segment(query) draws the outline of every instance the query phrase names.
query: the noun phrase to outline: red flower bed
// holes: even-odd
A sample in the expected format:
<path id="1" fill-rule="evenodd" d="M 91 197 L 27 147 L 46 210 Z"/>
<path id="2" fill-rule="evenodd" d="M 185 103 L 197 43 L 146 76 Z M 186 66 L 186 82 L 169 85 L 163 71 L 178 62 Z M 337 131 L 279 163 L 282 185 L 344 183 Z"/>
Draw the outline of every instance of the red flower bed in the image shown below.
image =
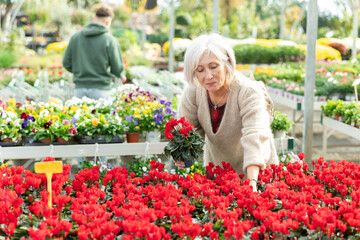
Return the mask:
<path id="1" fill-rule="evenodd" d="M 285 236 L 291 239 L 306 237 L 317 239 L 325 237 L 342 239 L 358 236 L 360 221 L 360 165 L 348 161 L 336 162 L 325 162 L 320 158 L 314 163 L 315 171 L 309 170 L 307 164 L 297 162 L 284 165 L 267 167 L 259 176 L 258 193 L 253 192 L 248 180 L 244 180 L 225 162 L 222 167 L 208 166 L 207 170 L 216 176 L 216 180 L 210 180 L 200 174 L 188 175 L 186 179 L 177 175 L 164 172 L 162 164 L 152 161 L 152 168 L 145 177 L 140 178 L 122 168 L 115 168 L 107 172 L 104 178 L 100 180 L 99 167 L 83 170 L 76 174 L 74 180 L 69 180 L 70 165 L 63 165 L 64 173 L 53 175 L 53 209 L 47 209 L 46 175 L 33 173 L 21 167 L 0 167 L 0 234 L 13 239 L 43 239 L 47 238 L 86 239 L 113 239 L 121 234 L 124 239 L 165 239 L 201 237 L 207 239 L 237 239 L 245 237 L 256 239 L 268 239 L 277 236 Z"/>

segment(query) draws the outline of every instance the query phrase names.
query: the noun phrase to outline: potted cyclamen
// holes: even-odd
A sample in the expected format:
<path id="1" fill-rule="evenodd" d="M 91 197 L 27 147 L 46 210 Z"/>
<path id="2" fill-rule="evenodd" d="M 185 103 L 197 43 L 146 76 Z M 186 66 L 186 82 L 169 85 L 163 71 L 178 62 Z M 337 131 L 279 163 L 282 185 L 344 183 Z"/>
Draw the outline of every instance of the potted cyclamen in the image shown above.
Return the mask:
<path id="1" fill-rule="evenodd" d="M 286 133 L 287 133 L 294 123 L 294 122 L 289 120 L 289 118 L 287 114 L 283 114 L 278 111 L 275 111 L 273 120 L 271 124 L 271 128 L 273 132 L 275 138 L 285 138 Z"/>
<path id="2" fill-rule="evenodd" d="M 165 134 L 166 137 L 169 141 L 164 150 L 165 154 L 169 157 L 171 156 L 175 161 L 182 161 L 185 163 L 185 167 L 188 168 L 192 166 L 194 162 L 203 152 L 203 147 L 205 143 L 201 136 L 197 133 L 195 128 L 191 124 L 190 122 L 186 121 L 184 117 L 183 117 L 178 120 L 172 119 L 166 123 Z"/>

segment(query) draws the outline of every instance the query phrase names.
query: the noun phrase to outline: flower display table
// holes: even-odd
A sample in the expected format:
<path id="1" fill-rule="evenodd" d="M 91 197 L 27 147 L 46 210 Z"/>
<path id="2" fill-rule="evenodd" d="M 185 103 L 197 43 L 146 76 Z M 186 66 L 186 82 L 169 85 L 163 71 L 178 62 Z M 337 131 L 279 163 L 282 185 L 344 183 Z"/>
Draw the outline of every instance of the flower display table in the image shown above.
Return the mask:
<path id="1" fill-rule="evenodd" d="M 334 119 L 328 117 L 322 116 L 321 122 L 323 126 L 323 154 L 324 158 L 326 157 L 327 147 L 327 141 L 330 136 L 336 131 L 337 131 L 352 137 L 358 140 L 360 140 L 360 129 L 354 127 L 350 125 Z"/>
<path id="2" fill-rule="evenodd" d="M 31 159 L 44 158 L 48 156 L 56 158 L 83 157 L 98 155 L 99 156 L 131 155 L 146 154 L 162 154 L 165 146 L 168 142 L 143 142 L 141 143 L 133 143 L 125 144 L 127 143 L 115 144 L 90 144 L 68 145 L 59 145 L 37 146 L 0 147 L 0 159 Z"/>
<path id="3" fill-rule="evenodd" d="M 279 104 L 291 109 L 292 111 L 292 121 L 296 122 L 294 124 L 299 123 L 302 118 L 303 118 L 305 105 L 303 102 L 296 101 L 276 93 L 268 91 L 269 95 L 275 104 Z M 321 111 L 321 105 L 325 104 L 324 103 L 324 102 L 315 101 L 314 103 L 313 110 L 319 112 Z M 292 131 L 291 135 L 294 136 L 295 134 L 295 125 L 294 125 L 292 129 Z M 316 119 L 317 122 L 320 122 L 320 119 Z M 297 112 L 300 112 L 300 116 L 298 116 Z"/>

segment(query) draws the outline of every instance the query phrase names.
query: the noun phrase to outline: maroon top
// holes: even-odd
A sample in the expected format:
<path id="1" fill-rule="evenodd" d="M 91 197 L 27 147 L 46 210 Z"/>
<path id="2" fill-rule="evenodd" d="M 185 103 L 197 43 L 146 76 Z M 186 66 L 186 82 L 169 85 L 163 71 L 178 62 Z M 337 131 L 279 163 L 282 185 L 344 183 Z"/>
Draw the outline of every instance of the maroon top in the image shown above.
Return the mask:
<path id="1" fill-rule="evenodd" d="M 222 118 L 224 114 L 226 104 L 222 105 L 224 106 L 217 107 L 215 110 L 213 103 L 212 105 L 211 101 L 208 91 L 207 94 L 209 105 L 211 120 L 213 132 L 216 133 L 220 125 Z"/>

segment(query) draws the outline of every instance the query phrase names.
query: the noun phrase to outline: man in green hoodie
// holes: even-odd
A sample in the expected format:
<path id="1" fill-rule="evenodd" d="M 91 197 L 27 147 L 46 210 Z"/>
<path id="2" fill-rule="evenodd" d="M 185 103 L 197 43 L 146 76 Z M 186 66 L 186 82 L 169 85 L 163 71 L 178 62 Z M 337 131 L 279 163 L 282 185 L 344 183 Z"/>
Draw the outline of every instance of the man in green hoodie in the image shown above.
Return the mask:
<path id="1" fill-rule="evenodd" d="M 94 99 L 104 98 L 108 100 L 108 92 L 112 87 L 114 78 L 120 78 L 125 81 L 124 66 L 118 41 L 112 36 L 109 30 L 114 14 L 110 6 L 103 4 L 96 9 L 92 22 L 86 26 L 80 31 L 73 35 L 65 51 L 63 58 L 63 66 L 70 72 L 74 73 L 75 93 L 76 97 L 81 98 L 85 96 Z"/>

